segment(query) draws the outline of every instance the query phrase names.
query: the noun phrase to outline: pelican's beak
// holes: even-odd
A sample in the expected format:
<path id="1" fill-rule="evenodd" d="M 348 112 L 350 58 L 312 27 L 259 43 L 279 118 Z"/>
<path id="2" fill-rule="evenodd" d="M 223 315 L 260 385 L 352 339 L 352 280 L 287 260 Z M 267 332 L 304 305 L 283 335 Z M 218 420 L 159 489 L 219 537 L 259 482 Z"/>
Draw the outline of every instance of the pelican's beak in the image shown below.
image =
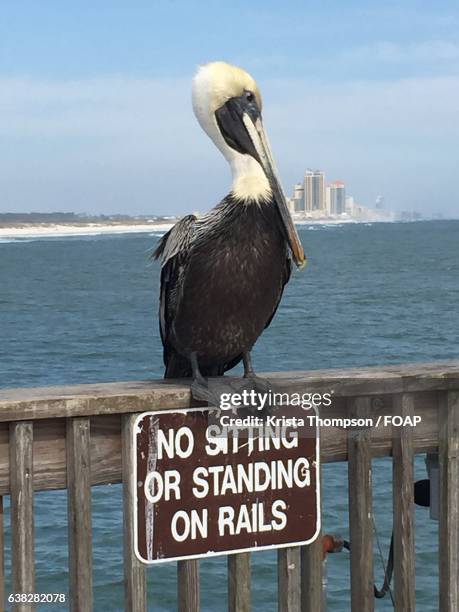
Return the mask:
<path id="1" fill-rule="evenodd" d="M 242 95 L 236 98 L 232 98 L 215 113 L 218 126 L 227 144 L 238 152 L 251 155 L 260 163 L 270 184 L 274 200 L 278 208 L 281 220 L 291 251 L 294 262 L 300 269 L 306 265 L 306 259 L 302 245 L 288 208 L 285 197 L 276 168 L 266 134 L 264 130 L 259 109 L 253 96 Z"/>
<path id="2" fill-rule="evenodd" d="M 270 184 L 274 199 L 277 205 L 279 211 L 289 244 L 294 262 L 299 268 L 303 268 L 306 264 L 306 258 L 303 247 L 289 210 L 272 154 L 271 150 L 262 122 L 261 117 L 256 118 L 254 122 L 249 115 L 245 113 L 242 118 L 257 155 Z"/>

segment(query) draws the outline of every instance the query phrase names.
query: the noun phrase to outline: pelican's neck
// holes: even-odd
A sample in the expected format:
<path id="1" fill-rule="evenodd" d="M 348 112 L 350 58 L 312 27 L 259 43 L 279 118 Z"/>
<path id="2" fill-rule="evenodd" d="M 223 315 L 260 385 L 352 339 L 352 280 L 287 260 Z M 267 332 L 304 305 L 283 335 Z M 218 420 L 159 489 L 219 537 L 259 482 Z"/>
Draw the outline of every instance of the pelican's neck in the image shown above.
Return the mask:
<path id="1" fill-rule="evenodd" d="M 208 113 L 206 105 L 200 105 L 198 100 L 194 100 L 194 104 L 195 112 L 201 126 L 224 156 L 230 165 L 233 179 L 231 191 L 233 196 L 237 199 L 248 203 L 251 202 L 259 203 L 269 200 L 272 194 L 269 182 L 261 166 L 252 156 L 240 153 L 228 146 L 228 145 L 222 136 L 217 124 L 214 114 Z"/>
<path id="2" fill-rule="evenodd" d="M 269 182 L 260 164 L 251 156 L 238 153 L 233 153 L 228 160 L 230 164 L 233 178 L 231 191 L 235 198 L 242 201 L 260 203 L 264 201 L 269 201 L 272 194 Z"/>

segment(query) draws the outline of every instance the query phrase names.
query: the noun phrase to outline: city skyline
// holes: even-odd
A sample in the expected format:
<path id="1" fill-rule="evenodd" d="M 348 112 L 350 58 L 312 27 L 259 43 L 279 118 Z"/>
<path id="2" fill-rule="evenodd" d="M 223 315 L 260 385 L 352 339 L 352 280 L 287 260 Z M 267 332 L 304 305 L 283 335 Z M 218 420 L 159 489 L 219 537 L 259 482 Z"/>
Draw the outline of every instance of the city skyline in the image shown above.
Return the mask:
<path id="1" fill-rule="evenodd" d="M 0 57 L 0 129 L 3 145 L 0 152 L 0 211 L 62 210 L 93 213 L 178 214 L 210 209 L 230 190 L 231 180 L 225 162 L 196 123 L 190 103 L 191 80 L 198 64 L 220 58 L 248 69 L 258 81 L 264 101 L 264 121 L 286 193 L 304 170 L 303 159 L 311 159 L 330 176 L 345 179 L 347 191 L 359 201 L 373 204 L 381 192 L 393 211 L 414 210 L 458 217 L 459 208 L 454 181 L 458 161 L 459 117 L 459 45 L 457 41 L 459 6 L 445 1 L 420 8 L 416 2 L 373 6 L 357 1 L 317 5 L 313 11 L 302 3 L 292 2 L 281 5 L 270 0 L 257 7 L 236 0 L 231 5 L 139 0 L 135 9 L 116 0 L 108 7 L 83 1 L 64 9 L 26 0 L 20 4 L 6 3 L 0 28 L 2 47 Z M 226 36 L 222 24 L 232 23 L 239 36 Z M 251 41 L 242 47 L 239 40 Z"/>
<path id="2" fill-rule="evenodd" d="M 309 168 L 304 172 L 304 181 L 294 184 L 292 196 L 287 198 L 287 204 L 292 215 L 296 218 L 315 219 L 347 217 L 351 219 L 362 219 L 387 220 L 395 218 L 392 212 L 384 209 L 384 199 L 381 194 L 377 195 L 374 207 L 357 203 L 353 196 L 346 193 L 346 185 L 344 181 L 335 179 L 327 183 L 325 171 L 318 169 L 313 170 Z"/>

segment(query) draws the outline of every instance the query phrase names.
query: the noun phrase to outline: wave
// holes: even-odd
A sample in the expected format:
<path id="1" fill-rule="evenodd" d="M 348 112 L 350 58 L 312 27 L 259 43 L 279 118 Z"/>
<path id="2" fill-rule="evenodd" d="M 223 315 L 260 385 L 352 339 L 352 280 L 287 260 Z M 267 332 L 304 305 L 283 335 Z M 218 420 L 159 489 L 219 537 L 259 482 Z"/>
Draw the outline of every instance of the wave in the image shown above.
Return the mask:
<path id="1" fill-rule="evenodd" d="M 141 232 L 121 232 L 117 233 L 97 232 L 98 233 L 92 232 L 87 234 L 81 233 L 83 234 L 47 234 L 31 236 L 0 237 L 0 244 L 15 243 L 26 243 L 40 241 L 59 241 L 66 240 L 77 241 L 81 240 L 86 241 L 94 241 L 102 239 L 124 238 L 124 237 L 139 233 L 151 235 L 162 236 L 165 232 L 158 234 L 151 234 L 145 230 Z"/>
<path id="2" fill-rule="evenodd" d="M 342 228 L 344 224 L 328 224 L 322 223 L 320 224 L 296 224 L 300 230 L 315 231 L 328 230 L 338 228 Z"/>
<path id="3" fill-rule="evenodd" d="M 31 242 L 35 239 L 27 238 L 0 238 L 0 244 L 19 243 L 24 243 Z"/>

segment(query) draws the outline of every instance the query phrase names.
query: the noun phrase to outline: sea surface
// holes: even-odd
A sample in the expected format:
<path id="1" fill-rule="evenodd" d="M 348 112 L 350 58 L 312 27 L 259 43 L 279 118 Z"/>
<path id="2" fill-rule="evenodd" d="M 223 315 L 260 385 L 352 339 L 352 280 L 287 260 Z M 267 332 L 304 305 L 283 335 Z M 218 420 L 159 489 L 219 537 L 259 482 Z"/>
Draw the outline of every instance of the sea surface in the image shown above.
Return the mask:
<path id="1" fill-rule="evenodd" d="M 306 271 L 294 273 L 275 319 L 256 345 L 253 363 L 258 371 L 332 368 L 459 358 L 459 221 L 301 226 L 300 233 L 309 261 Z M 156 234 L 0 240 L 0 386 L 6 388 L 162 377 L 162 353 L 157 324 L 158 265 L 149 261 L 149 252 L 159 238 Z M 93 487 L 94 566 L 95 610 L 122 611 L 123 600 L 121 486 Z M 68 592 L 66 492 L 36 493 L 36 592 Z M 429 519 L 426 509 L 416 508 L 417 610 L 437 612 L 437 524 Z M 323 469 L 324 531 L 348 537 L 347 494 L 347 472 L 345 464 L 329 464 Z M 373 461 L 375 522 L 383 555 L 386 559 L 392 524 L 391 461 Z M 253 553 L 253 609 L 262 612 L 276 611 L 277 574 L 275 553 Z M 201 562 L 202 610 L 216 612 L 226 610 L 226 563 L 223 558 Z M 176 609 L 176 569 L 174 563 L 149 569 L 149 609 L 167 612 Z M 349 555 L 345 552 L 328 557 L 328 610 L 339 612 L 349 610 Z M 376 547 L 375 564 L 378 585 L 383 581 L 382 562 Z M 392 610 L 391 598 L 376 601 L 376 610 Z M 423 456 L 416 459 L 416 477 L 425 478 Z M 10 562 L 9 514 L 7 509 L 7 573 Z M 42 610 L 66 610 L 67 605 L 43 605 Z"/>

